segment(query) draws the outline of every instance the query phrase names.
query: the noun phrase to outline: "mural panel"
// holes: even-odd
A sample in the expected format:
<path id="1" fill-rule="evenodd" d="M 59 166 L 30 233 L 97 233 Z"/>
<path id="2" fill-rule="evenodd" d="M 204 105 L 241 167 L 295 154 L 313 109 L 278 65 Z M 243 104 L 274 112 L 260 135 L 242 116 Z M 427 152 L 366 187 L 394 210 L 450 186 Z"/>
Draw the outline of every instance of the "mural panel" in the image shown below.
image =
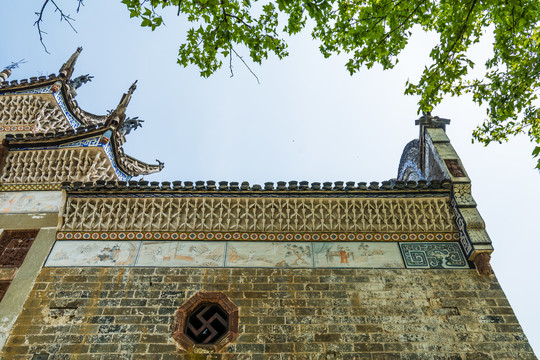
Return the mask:
<path id="1" fill-rule="evenodd" d="M 202 241 L 186 242 L 173 241 L 169 242 L 159 241 L 146 241 L 142 243 L 139 255 L 136 262 L 136 266 L 161 266 L 188 267 L 192 266 L 201 267 L 224 267 L 225 242 L 206 242 Z"/>
<path id="2" fill-rule="evenodd" d="M 313 265 L 311 244 L 292 242 L 285 243 L 277 242 L 229 242 L 227 251 L 226 266 L 229 267 L 291 267 L 295 268 L 302 267 L 312 267 Z"/>
<path id="3" fill-rule="evenodd" d="M 468 264 L 458 243 L 434 242 L 399 243 L 395 242 L 322 242 L 216 241 L 185 241 L 79 240 L 57 240 L 46 262 L 47 267 L 64 266 L 104 266 L 171 267 L 223 267 L 236 268 L 241 267 L 302 268 L 456 268 L 469 269 Z"/>
<path id="4" fill-rule="evenodd" d="M 26 191 L 22 192 L 4 192 L 0 193 L 0 213 L 24 213 L 47 212 L 58 212 L 62 201 L 62 195 L 61 191 Z"/>
<path id="5" fill-rule="evenodd" d="M 138 241 L 121 241 L 117 242 L 105 241 L 57 241 L 54 246 L 48 258 L 45 266 L 51 267 L 74 266 L 133 266 L 140 244 Z"/>
<path id="6" fill-rule="evenodd" d="M 313 243 L 314 258 L 316 267 L 335 267 L 344 268 L 348 267 L 363 268 L 404 268 L 402 258 L 397 243 L 372 243 L 362 242 L 358 243 L 344 242 L 340 242 L 326 243 L 322 242 L 320 243 Z"/>

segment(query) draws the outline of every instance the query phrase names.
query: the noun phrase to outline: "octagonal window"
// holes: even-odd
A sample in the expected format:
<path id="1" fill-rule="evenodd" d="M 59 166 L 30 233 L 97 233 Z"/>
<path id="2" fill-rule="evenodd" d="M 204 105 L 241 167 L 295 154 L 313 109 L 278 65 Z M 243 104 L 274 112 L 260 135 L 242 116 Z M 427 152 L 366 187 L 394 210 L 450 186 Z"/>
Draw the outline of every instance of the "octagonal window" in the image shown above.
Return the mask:
<path id="1" fill-rule="evenodd" d="M 177 310 L 175 317 L 175 322 L 173 328 L 173 337 L 180 346 L 186 350 L 194 346 L 217 350 L 222 348 L 236 337 L 238 333 L 238 307 L 222 293 L 216 292 L 198 292 Z"/>
<path id="2" fill-rule="evenodd" d="M 228 331 L 228 315 L 218 304 L 206 303 L 201 303 L 192 313 L 188 315 L 187 321 L 186 334 L 193 340 L 195 344 L 214 344 Z"/>

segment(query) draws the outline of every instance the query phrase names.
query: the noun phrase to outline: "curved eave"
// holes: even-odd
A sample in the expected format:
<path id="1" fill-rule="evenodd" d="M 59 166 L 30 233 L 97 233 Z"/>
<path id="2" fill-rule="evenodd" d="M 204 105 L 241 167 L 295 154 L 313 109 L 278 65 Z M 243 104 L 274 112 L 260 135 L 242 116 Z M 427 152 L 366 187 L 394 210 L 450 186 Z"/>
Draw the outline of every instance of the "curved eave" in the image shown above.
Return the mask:
<path id="1" fill-rule="evenodd" d="M 122 158 L 122 167 L 128 167 L 140 169 L 137 175 L 131 175 L 134 176 L 143 175 L 147 175 L 159 172 L 163 169 L 163 165 L 148 164 L 132 157 L 124 154 Z"/>
<path id="2" fill-rule="evenodd" d="M 59 80 L 61 83 L 61 93 L 68 111 L 78 122 L 84 126 L 97 125 L 105 125 L 110 115 L 96 115 L 85 111 L 79 107 L 77 101 L 73 99 L 72 95 L 68 90 L 68 86 L 64 77 L 53 74 L 48 76 L 32 77 L 29 79 L 24 79 L 19 81 L 15 80 L 10 82 L 3 83 L 0 87 L 0 93 L 5 93 L 5 95 L 22 91 L 26 91 L 47 86 L 51 86 Z"/>
<path id="3" fill-rule="evenodd" d="M 78 105 L 77 101 L 73 99 L 72 94 L 68 91 L 66 82 L 62 78 L 62 85 L 61 89 L 64 99 L 66 99 L 66 104 L 70 112 L 79 119 L 81 123 L 87 126 L 92 125 L 105 125 L 110 115 L 99 115 L 93 114 L 82 109 Z"/>
<path id="4" fill-rule="evenodd" d="M 128 155 L 123 152 L 122 145 L 125 140 L 124 135 L 120 133 L 119 128 L 113 129 L 111 127 L 112 135 L 111 143 L 115 159 L 119 168 L 128 175 L 132 177 L 143 175 L 147 175 L 161 171 L 163 168 L 163 164 L 152 165 L 154 164 L 148 164 Z"/>

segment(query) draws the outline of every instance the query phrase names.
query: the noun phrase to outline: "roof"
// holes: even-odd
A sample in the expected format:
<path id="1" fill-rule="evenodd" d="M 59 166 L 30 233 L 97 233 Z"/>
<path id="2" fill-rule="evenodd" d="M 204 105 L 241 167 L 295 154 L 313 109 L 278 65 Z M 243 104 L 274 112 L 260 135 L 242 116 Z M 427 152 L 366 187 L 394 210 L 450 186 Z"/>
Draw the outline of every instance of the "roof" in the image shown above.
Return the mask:
<path id="1" fill-rule="evenodd" d="M 416 181 L 398 181 L 392 180 L 379 182 L 375 181 L 369 183 L 349 181 L 324 182 L 292 181 L 267 182 L 262 186 L 258 184 L 251 185 L 247 182 L 210 181 L 175 181 L 171 182 L 167 181 L 162 182 L 142 180 L 138 181 L 110 181 L 84 182 L 62 182 L 62 188 L 69 192 L 105 192 L 110 191 L 143 192 L 181 192 L 188 191 L 192 192 L 249 193 L 255 192 L 274 193 L 304 193 L 313 192 L 330 194 L 345 193 L 356 193 L 395 192 L 406 193 L 424 191 L 449 191 L 452 184 L 450 180 L 433 180 L 429 182 L 424 180 Z"/>
<path id="2" fill-rule="evenodd" d="M 30 130 L 20 131 L 16 134 L 7 134 L 5 139 L 9 148 L 19 147 L 52 146 L 68 143 L 93 136 L 108 134 L 112 154 L 119 168 L 130 177 L 149 174 L 158 172 L 163 168 L 163 164 L 148 164 L 125 154 L 122 147 L 126 140 L 121 128 L 126 116 L 125 112 L 135 88 L 135 84 L 132 85 L 127 93 L 123 95 L 117 108 L 108 115 L 97 115 L 87 112 L 80 108 L 74 98 L 76 94 L 70 82 L 76 59 L 83 48 L 79 48 L 62 67 L 58 75 L 52 74 L 48 76 L 32 77 L 28 79 L 0 82 L 0 96 L 5 96 L 19 94 L 52 94 L 55 98 L 70 125 L 67 130 L 49 131 L 45 133 Z M 11 72 L 5 72 L 8 76 Z"/>

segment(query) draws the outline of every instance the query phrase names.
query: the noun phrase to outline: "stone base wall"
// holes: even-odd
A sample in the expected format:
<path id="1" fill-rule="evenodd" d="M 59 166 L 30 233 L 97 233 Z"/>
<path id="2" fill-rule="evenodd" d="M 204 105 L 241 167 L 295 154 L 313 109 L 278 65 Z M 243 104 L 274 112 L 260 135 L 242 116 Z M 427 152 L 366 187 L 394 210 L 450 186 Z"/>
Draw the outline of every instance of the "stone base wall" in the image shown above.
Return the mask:
<path id="1" fill-rule="evenodd" d="M 299 269 L 102 268 L 43 268 L 2 352 L 3 359 L 31 359 L 34 354 L 49 354 L 48 359 L 503 359 L 536 359 L 508 302 L 495 277 L 482 277 L 472 270 Z M 188 299 L 199 291 L 222 291 L 239 307 L 239 335 L 232 343 L 215 354 L 200 349 L 180 350 L 171 337 L 175 311 Z"/>

